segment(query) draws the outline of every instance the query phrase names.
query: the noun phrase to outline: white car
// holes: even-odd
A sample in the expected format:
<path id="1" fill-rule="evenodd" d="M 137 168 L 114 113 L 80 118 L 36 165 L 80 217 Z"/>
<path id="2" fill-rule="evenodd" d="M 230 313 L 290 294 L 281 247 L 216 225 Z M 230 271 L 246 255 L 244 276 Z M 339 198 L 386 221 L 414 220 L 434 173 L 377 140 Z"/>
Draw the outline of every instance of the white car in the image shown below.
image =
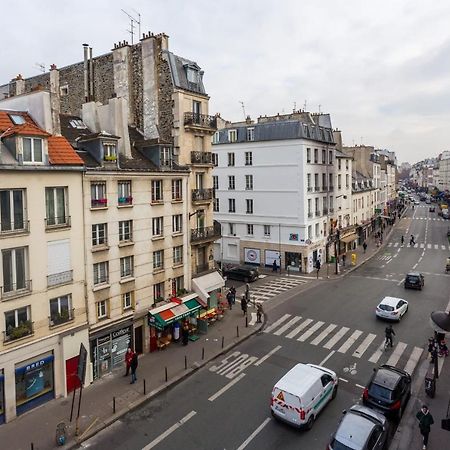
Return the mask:
<path id="1" fill-rule="evenodd" d="M 396 321 L 400 321 L 403 316 L 408 310 L 408 302 L 403 299 L 392 297 L 385 297 L 379 304 L 376 309 L 376 316 L 380 318 L 392 320 Z"/>

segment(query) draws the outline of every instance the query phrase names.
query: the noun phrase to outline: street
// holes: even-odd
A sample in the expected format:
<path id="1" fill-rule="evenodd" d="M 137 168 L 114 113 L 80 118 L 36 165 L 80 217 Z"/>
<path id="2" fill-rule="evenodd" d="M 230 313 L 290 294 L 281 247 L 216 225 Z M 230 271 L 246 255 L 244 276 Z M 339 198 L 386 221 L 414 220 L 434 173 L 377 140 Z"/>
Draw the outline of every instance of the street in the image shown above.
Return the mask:
<path id="1" fill-rule="evenodd" d="M 428 211 L 428 206 L 423 203 L 413 210 L 409 209 L 403 219 L 396 226 L 381 250 L 368 262 L 343 278 L 318 281 L 300 293 L 296 292 L 297 282 L 276 297 L 260 295 L 258 300 L 263 301 L 268 321 L 263 331 L 240 344 L 228 354 L 218 359 L 183 382 L 145 405 L 129 413 L 113 425 L 82 444 L 83 449 L 208 449 L 214 450 L 271 449 L 324 449 L 344 410 L 360 400 L 363 389 L 375 367 L 386 363 L 412 372 L 425 355 L 427 339 L 432 333 L 429 323 L 430 311 L 446 309 L 449 299 L 449 275 L 445 275 L 445 260 L 450 254 L 447 232 L 449 222 Z M 279 378 L 298 362 L 321 364 L 335 371 L 340 379 L 338 397 L 328 405 L 317 418 L 311 431 L 300 431 L 272 419 L 269 407 L 272 387 Z M 395 325 L 394 349 L 382 350 L 386 323 L 375 318 L 375 308 L 384 296 L 400 297 L 409 301 L 409 310 L 400 323 Z M 407 271 L 419 271 L 426 277 L 423 291 L 404 290 L 403 281 Z M 411 234 L 415 237 L 416 246 L 408 246 Z M 374 246 L 375 242 L 372 238 L 367 244 Z M 402 234 L 406 244 L 400 245 Z"/>

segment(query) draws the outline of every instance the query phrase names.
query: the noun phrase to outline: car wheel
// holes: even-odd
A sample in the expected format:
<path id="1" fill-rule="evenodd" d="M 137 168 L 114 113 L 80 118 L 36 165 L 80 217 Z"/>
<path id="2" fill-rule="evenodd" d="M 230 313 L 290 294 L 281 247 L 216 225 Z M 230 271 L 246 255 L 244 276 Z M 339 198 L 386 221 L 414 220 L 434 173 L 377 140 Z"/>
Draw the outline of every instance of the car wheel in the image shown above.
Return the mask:
<path id="1" fill-rule="evenodd" d="M 308 431 L 312 429 L 314 422 L 314 415 L 311 415 L 308 420 L 305 427 Z"/>
<path id="2" fill-rule="evenodd" d="M 332 393 L 331 400 L 334 400 L 336 398 L 338 390 L 338 388 L 339 387 L 335 386 Z"/>

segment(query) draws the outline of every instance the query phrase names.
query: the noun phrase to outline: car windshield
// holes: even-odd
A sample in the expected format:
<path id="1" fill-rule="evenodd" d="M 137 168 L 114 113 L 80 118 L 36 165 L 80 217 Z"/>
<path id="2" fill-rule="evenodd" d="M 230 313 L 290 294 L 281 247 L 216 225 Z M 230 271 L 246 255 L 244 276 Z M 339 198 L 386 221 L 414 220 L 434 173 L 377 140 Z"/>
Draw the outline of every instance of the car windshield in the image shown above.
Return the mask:
<path id="1" fill-rule="evenodd" d="M 380 304 L 379 307 L 379 309 L 386 311 L 394 311 L 394 307 L 393 307 L 389 305 L 384 304 Z"/>
<path id="2" fill-rule="evenodd" d="M 408 276 L 407 278 L 409 282 L 417 282 L 419 279 L 419 277 L 415 276 Z"/>
<path id="3" fill-rule="evenodd" d="M 369 394 L 374 397 L 381 398 L 385 400 L 391 400 L 392 395 L 392 391 L 384 387 L 374 383 L 372 383 L 369 389 Z"/>
<path id="4" fill-rule="evenodd" d="M 340 442 L 336 439 L 332 439 L 334 440 L 331 443 L 331 448 L 334 450 L 355 450 L 351 447 L 349 447 Z"/>

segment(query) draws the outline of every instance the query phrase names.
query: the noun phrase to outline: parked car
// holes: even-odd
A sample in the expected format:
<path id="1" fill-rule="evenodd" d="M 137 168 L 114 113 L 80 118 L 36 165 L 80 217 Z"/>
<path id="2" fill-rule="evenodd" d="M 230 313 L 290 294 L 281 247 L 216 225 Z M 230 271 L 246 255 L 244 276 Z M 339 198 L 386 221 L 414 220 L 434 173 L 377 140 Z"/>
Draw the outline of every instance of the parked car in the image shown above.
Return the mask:
<path id="1" fill-rule="evenodd" d="M 420 205 L 420 201 L 416 199 L 414 202 L 415 205 Z"/>
<path id="2" fill-rule="evenodd" d="M 230 279 L 237 280 L 245 282 L 252 282 L 259 278 L 259 272 L 257 268 L 252 266 L 236 266 L 228 269 L 223 269 L 223 275 Z"/>
<path id="3" fill-rule="evenodd" d="M 430 212 L 435 212 L 435 206 L 430 206 L 429 211 Z"/>
<path id="4" fill-rule="evenodd" d="M 400 321 L 408 309 L 408 302 L 403 299 L 392 297 L 385 297 L 379 304 L 376 308 L 376 316 L 383 319 L 387 319 L 391 320 Z"/>
<path id="5" fill-rule="evenodd" d="M 354 405 L 348 411 L 344 411 L 344 414 L 335 433 L 334 433 L 328 446 L 328 450 L 382 450 L 386 448 L 389 432 L 390 424 L 384 415 L 370 408 L 360 405 Z"/>
<path id="6" fill-rule="evenodd" d="M 368 384 L 364 390 L 362 399 L 364 405 L 380 411 L 389 418 L 400 420 L 404 410 L 411 395 L 411 375 L 405 371 L 389 365 L 381 365 L 378 369 L 374 369 L 374 372 Z"/>
<path id="7" fill-rule="evenodd" d="M 424 277 L 421 273 L 417 272 L 411 272 L 406 275 L 404 283 L 405 290 L 407 288 L 423 290 L 422 289 L 424 286 Z"/>

